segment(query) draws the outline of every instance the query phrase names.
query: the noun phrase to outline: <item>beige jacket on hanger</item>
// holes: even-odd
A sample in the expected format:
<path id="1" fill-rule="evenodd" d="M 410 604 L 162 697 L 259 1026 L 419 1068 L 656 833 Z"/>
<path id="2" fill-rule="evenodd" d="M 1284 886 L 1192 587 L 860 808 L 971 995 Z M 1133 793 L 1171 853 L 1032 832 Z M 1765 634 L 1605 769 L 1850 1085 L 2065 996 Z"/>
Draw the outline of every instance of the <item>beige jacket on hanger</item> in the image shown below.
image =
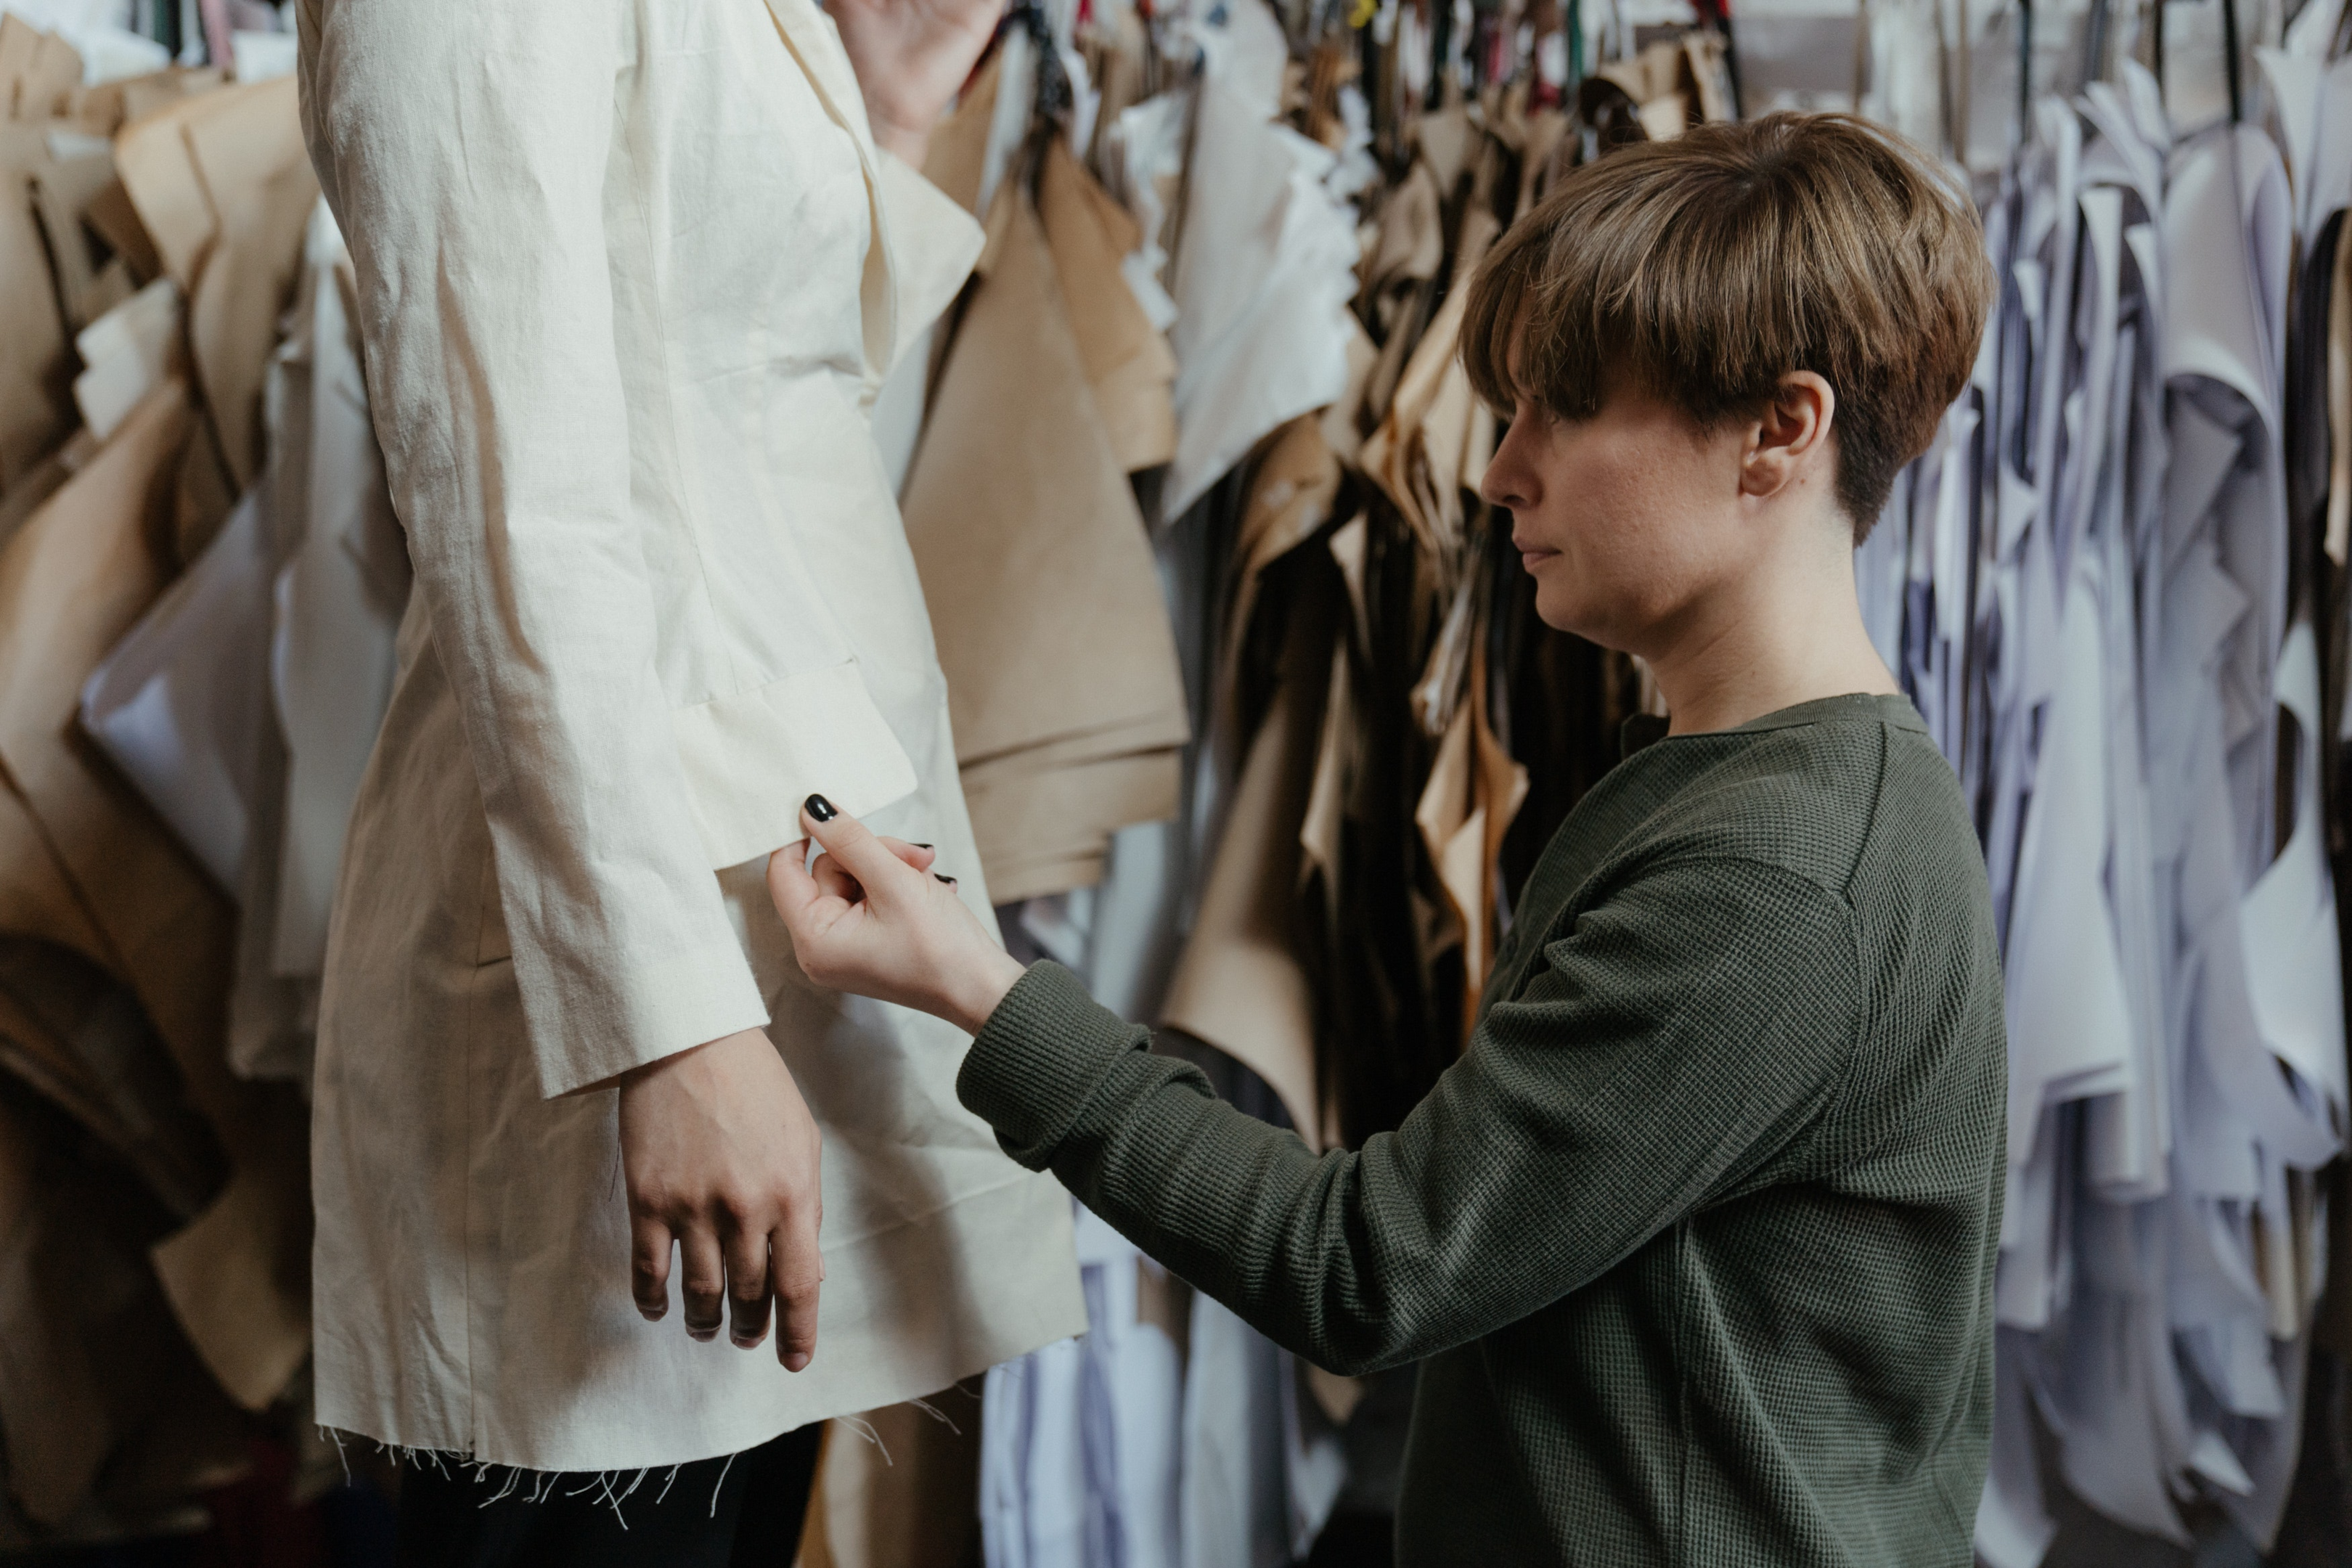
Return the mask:
<path id="1" fill-rule="evenodd" d="M 929 1017 L 813 989 L 800 975 L 761 885 L 764 856 L 798 837 L 799 802 L 819 790 L 884 831 L 934 844 L 977 913 L 987 915 L 928 616 L 867 414 L 884 374 L 959 287 L 982 243 L 971 218 L 870 141 L 850 62 L 814 0 L 302 0 L 302 109 L 314 163 L 352 250 L 373 417 L 416 572 L 389 713 L 354 812 L 326 961 L 314 1121 L 319 1420 L 332 1428 L 530 1468 L 620 1470 L 737 1451 L 804 1422 L 911 1397 L 1084 1328 L 1064 1194 L 1011 1163 L 953 1093 L 965 1037 Z M 766 1023 L 824 1130 L 825 1281 L 815 1362 L 804 1373 L 638 1318 L 627 1293 L 628 1237 L 610 1079 L 627 1068 Z"/>

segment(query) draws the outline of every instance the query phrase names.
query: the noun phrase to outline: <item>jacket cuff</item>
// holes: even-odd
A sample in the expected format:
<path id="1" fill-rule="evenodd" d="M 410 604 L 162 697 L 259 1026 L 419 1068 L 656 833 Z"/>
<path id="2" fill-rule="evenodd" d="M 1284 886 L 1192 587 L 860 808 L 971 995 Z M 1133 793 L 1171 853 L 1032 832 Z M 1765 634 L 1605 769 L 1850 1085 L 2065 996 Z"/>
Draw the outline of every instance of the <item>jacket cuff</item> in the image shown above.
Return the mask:
<path id="1" fill-rule="evenodd" d="M 771 1021 L 766 1004 L 741 948 L 730 942 L 709 949 L 604 971 L 584 984 L 556 973 L 534 978 L 528 964 L 518 964 L 517 974 L 542 1095 L 549 1099 L 606 1084 L 620 1074 L 745 1029 L 762 1027 Z"/>
<path id="2" fill-rule="evenodd" d="M 1096 1003 L 1076 977 L 1056 963 L 1042 961 L 1033 965 L 1005 995 L 974 1040 L 957 1078 L 958 1097 L 965 1107 L 991 1123 L 1007 1154 L 1032 1170 L 1044 1170 L 1106 1076 L 1126 1054 L 1149 1047 L 1150 1033 Z"/>
<path id="3" fill-rule="evenodd" d="M 869 692 L 857 663 L 849 662 L 775 680 L 762 687 L 671 711 L 672 727 L 707 864 L 715 870 L 735 866 L 805 837 L 800 820 L 801 805 L 811 793 L 823 793 L 843 810 L 863 818 L 914 793 L 919 784 L 909 758 Z"/>

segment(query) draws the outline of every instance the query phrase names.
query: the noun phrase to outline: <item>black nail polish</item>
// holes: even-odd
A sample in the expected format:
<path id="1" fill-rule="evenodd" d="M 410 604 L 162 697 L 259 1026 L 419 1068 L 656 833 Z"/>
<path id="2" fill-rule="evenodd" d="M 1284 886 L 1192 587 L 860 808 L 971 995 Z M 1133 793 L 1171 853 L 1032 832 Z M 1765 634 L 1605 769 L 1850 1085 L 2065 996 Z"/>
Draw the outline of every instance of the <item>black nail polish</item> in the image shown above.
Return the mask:
<path id="1" fill-rule="evenodd" d="M 944 884 L 952 886 L 957 884 L 957 879 L 935 872 L 935 879 Z"/>
<path id="2" fill-rule="evenodd" d="M 839 813 L 826 798 L 819 794 L 814 794 L 806 798 L 805 808 L 811 817 L 818 823 L 831 822 Z"/>
<path id="3" fill-rule="evenodd" d="M 914 845 L 914 847 L 921 849 L 931 850 L 936 847 L 933 844 L 926 843 L 919 843 Z"/>

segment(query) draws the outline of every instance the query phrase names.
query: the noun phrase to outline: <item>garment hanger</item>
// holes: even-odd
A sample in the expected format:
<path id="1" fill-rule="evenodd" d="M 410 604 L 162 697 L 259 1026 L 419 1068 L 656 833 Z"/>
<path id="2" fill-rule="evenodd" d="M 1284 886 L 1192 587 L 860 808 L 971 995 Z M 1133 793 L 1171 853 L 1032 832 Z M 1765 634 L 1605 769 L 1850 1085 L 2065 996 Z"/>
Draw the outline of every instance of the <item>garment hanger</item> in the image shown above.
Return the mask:
<path id="1" fill-rule="evenodd" d="M 2105 79 L 2104 62 L 2110 11 L 2110 0 L 2092 0 L 2086 28 L 2084 67 L 2084 84 Z"/>
<path id="2" fill-rule="evenodd" d="M 2016 113 L 2018 147 L 2025 146 L 2032 139 L 2032 86 L 2033 22 L 2034 17 L 2032 0 L 2018 0 L 2018 43 L 2019 61 Z"/>
<path id="3" fill-rule="evenodd" d="M 2242 122 L 2242 108 L 2241 77 L 2240 40 L 2238 29 L 2236 0 L 2221 0 L 2222 12 L 2223 47 L 2231 123 L 2234 126 Z"/>
<path id="4" fill-rule="evenodd" d="M 1968 160 L 1973 96 L 1972 46 L 1969 34 L 1968 0 L 1955 0 L 1957 41 L 1956 90 L 1953 94 L 1952 114 L 1955 161 L 1965 168 Z"/>
<path id="5" fill-rule="evenodd" d="M 1723 41 L 1724 67 L 1733 119 L 1744 119 L 1739 68 L 1730 16 L 1729 0 L 1695 0 L 1695 7 L 1701 26 L 1716 31 Z"/>
<path id="6" fill-rule="evenodd" d="M 1862 113 L 1870 74 L 1870 0 L 1857 0 L 1852 67 L 1852 110 L 1857 115 Z"/>

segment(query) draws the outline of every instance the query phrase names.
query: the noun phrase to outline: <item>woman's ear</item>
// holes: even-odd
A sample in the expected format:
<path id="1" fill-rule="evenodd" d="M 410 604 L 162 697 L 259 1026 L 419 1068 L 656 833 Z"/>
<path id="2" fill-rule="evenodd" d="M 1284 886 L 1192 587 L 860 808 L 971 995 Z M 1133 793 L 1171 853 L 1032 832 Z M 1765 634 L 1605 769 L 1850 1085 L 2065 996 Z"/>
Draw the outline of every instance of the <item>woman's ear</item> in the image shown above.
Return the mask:
<path id="1" fill-rule="evenodd" d="M 1802 481 L 1833 458 L 1829 437 L 1835 414 L 1836 395 L 1829 383 L 1815 372 L 1801 371 L 1785 375 L 1756 419 L 1741 465 L 1741 492 L 1759 500 L 1770 498 Z"/>

